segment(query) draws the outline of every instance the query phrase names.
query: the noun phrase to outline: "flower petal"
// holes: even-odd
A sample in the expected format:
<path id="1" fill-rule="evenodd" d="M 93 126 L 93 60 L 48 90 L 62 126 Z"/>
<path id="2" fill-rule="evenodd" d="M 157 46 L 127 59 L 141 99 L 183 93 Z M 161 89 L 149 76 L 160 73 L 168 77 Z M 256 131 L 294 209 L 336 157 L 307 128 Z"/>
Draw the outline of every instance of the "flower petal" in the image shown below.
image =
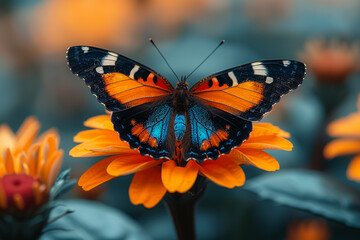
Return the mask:
<path id="1" fill-rule="evenodd" d="M 134 205 L 143 204 L 145 207 L 150 208 L 156 205 L 162 199 L 166 192 L 166 188 L 163 186 L 161 178 L 161 166 L 155 166 L 155 167 L 142 171 L 135 173 L 135 174 L 129 189 L 129 194 L 130 200 Z"/>
<path id="2" fill-rule="evenodd" d="M 188 191 L 192 187 L 196 180 L 199 167 L 195 160 L 190 160 L 185 167 L 180 167 L 172 160 L 166 161 L 162 164 L 162 169 L 161 173 L 162 181 L 166 189 L 171 193 L 176 192 L 183 193 Z"/>
<path id="3" fill-rule="evenodd" d="M 253 132 L 252 130 L 250 137 L 251 135 L 255 136 L 259 136 L 261 134 L 257 134 L 259 133 L 259 130 L 263 130 L 264 129 L 268 130 L 268 133 L 272 132 L 270 133 L 273 133 L 269 135 L 271 135 L 273 134 L 278 136 L 286 138 L 290 138 L 290 133 L 287 132 L 283 130 L 278 127 L 273 125 L 270 123 L 260 122 L 262 123 L 254 123 L 253 126 Z"/>
<path id="4" fill-rule="evenodd" d="M 14 155 L 18 155 L 20 151 L 27 151 L 27 150 L 35 139 L 40 129 L 40 124 L 35 117 L 28 117 L 23 123 L 19 130 L 17 131 L 16 136 L 16 144 L 15 149 L 17 149 L 18 150 L 14 151 Z"/>
<path id="5" fill-rule="evenodd" d="M 112 138 L 119 138 L 119 134 L 116 132 L 111 130 L 97 129 L 90 129 L 92 130 L 88 130 L 82 131 L 76 134 L 73 139 L 74 141 L 79 143 L 81 142 L 85 142 L 100 136 L 108 136 Z"/>
<path id="6" fill-rule="evenodd" d="M 358 153 L 360 152 L 360 141 L 358 140 L 354 140 L 338 139 L 340 140 L 335 140 L 326 145 L 324 149 L 324 156 L 327 158 L 333 158 L 338 156 L 343 155 Z"/>
<path id="7" fill-rule="evenodd" d="M 360 182 L 360 155 L 359 155 L 354 158 L 353 159 L 350 163 L 347 170 L 347 174 L 348 178 L 353 180 L 356 181 Z"/>
<path id="8" fill-rule="evenodd" d="M 236 148 L 231 151 L 229 157 L 238 164 L 249 164 L 261 169 L 268 171 L 274 171 L 279 170 L 280 166 L 276 159 L 269 154 L 261 150 L 257 149 L 250 149 L 240 148 L 236 149 Z"/>
<path id="9" fill-rule="evenodd" d="M 86 149 L 81 146 L 78 145 L 76 146 L 70 150 L 69 155 L 73 157 L 85 157 L 98 156 L 109 155 L 107 154 L 100 155 L 100 152 L 99 155 L 96 155 L 96 152 L 94 152 L 90 150 Z"/>
<path id="10" fill-rule="evenodd" d="M 3 124 L 1 125 L 0 126 L 0 152 L 5 152 L 3 151 L 7 148 L 13 149 L 14 148 L 15 140 L 15 135 L 7 124 Z"/>
<path id="11" fill-rule="evenodd" d="M 98 162 L 86 171 L 80 178 L 78 182 L 78 185 L 82 187 L 85 191 L 88 191 L 99 185 L 112 179 L 116 177 L 115 176 L 109 175 L 106 170 L 109 164 L 113 161 L 119 157 L 117 156 L 111 156 L 113 157 L 106 158 Z"/>
<path id="12" fill-rule="evenodd" d="M 16 169 L 15 165 L 18 165 L 16 161 L 15 163 L 16 157 L 15 159 L 11 151 L 9 150 L 11 149 L 6 149 L 5 154 L 4 152 L 4 157 L 6 170 L 8 174 L 15 172 L 15 167 Z"/>
<path id="13" fill-rule="evenodd" d="M 346 136 L 353 136 L 358 137 L 360 134 L 360 113 L 355 113 L 351 114 L 346 117 L 336 120 L 328 125 L 327 130 L 328 134 L 331 136 L 335 137 Z"/>
<path id="14" fill-rule="evenodd" d="M 125 175 L 150 168 L 161 164 L 163 160 L 154 160 L 152 157 L 148 156 L 143 156 L 137 152 L 136 153 L 130 154 L 122 154 L 118 156 L 120 157 L 110 163 L 107 169 L 108 174 L 115 176 Z"/>
<path id="15" fill-rule="evenodd" d="M 200 168 L 199 169 L 201 173 L 212 181 L 221 186 L 229 188 L 233 188 L 236 186 L 242 186 L 245 182 L 245 175 L 243 171 L 240 166 L 239 166 L 233 161 L 228 157 L 224 155 L 216 160 L 206 160 L 200 164 Z"/>
<path id="16" fill-rule="evenodd" d="M 84 124 L 86 127 L 99 129 L 103 129 L 114 130 L 113 128 L 113 124 L 112 124 L 110 115 L 99 115 L 90 118 L 84 122 Z"/>
<path id="17" fill-rule="evenodd" d="M 293 147 L 292 143 L 288 140 L 278 136 L 272 135 L 274 136 L 263 136 L 251 137 L 247 140 L 241 145 L 237 148 L 247 148 L 264 149 L 283 150 L 287 151 L 291 151 Z"/>
<path id="18" fill-rule="evenodd" d="M 63 158 L 63 152 L 64 151 L 60 150 L 55 153 L 51 155 L 51 158 L 49 158 L 44 169 L 44 181 L 42 181 L 48 185 L 46 186 L 52 186 L 57 176 L 62 164 Z"/>
<path id="19" fill-rule="evenodd" d="M 127 143 L 120 140 L 119 137 L 101 136 L 90 140 L 80 144 L 71 149 L 69 154 L 74 157 L 81 157 L 102 156 L 125 153 L 133 153 L 138 151 L 130 148 Z"/>
<path id="20" fill-rule="evenodd" d="M 41 143 L 50 136 L 52 136 L 54 138 L 56 147 L 58 147 L 60 136 L 59 138 L 59 134 L 58 131 L 54 128 L 52 128 L 48 130 L 40 135 L 37 139 L 36 143 Z"/>

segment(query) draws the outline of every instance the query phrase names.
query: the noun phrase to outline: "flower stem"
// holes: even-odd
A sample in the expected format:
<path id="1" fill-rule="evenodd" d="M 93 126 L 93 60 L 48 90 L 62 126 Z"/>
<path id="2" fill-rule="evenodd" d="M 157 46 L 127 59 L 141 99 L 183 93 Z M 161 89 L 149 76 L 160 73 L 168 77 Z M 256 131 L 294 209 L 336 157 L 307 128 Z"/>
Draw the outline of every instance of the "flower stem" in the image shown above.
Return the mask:
<path id="1" fill-rule="evenodd" d="M 199 175 L 194 185 L 188 192 L 180 194 L 181 193 L 167 193 L 164 198 L 164 200 L 170 212 L 177 234 L 179 240 L 196 240 L 194 220 L 195 205 L 197 201 L 202 195 L 205 190 L 206 186 L 206 179 Z"/>
<path id="2" fill-rule="evenodd" d="M 176 200 L 166 201 L 167 206 L 171 214 L 174 225 L 176 229 L 177 235 L 179 240 L 194 240 L 196 239 L 195 235 L 194 222 L 194 217 L 195 201 L 183 201 L 178 199 Z"/>

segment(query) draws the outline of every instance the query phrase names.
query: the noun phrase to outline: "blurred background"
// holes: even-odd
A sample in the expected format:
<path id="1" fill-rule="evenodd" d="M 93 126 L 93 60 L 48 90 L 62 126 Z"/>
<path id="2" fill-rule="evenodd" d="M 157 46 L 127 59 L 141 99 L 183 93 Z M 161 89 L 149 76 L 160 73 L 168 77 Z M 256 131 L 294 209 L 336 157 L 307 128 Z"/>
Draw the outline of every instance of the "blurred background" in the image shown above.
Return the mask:
<path id="1" fill-rule="evenodd" d="M 67 67 L 65 53 L 68 47 L 74 45 L 89 45 L 112 50 L 140 62 L 165 76 L 175 85 L 176 80 L 153 46 L 148 41 L 149 36 L 154 40 L 178 75 L 187 75 L 205 58 L 222 39 L 226 40 L 225 44 L 189 78 L 190 85 L 209 75 L 228 68 L 254 61 L 269 59 L 293 59 L 306 62 L 308 70 L 304 83 L 300 88 L 286 96 L 263 121 L 271 122 L 292 134 L 293 152 L 270 152 L 280 162 L 281 170 L 271 174 L 276 175 L 287 169 L 311 169 L 325 174 L 360 192 L 360 184 L 347 179 L 346 170 L 351 157 L 341 157 L 331 160 L 325 160 L 322 153 L 324 147 L 331 139 L 326 133 L 326 126 L 332 121 L 355 111 L 360 85 L 359 65 L 360 5 L 359 0 L 180 0 L 173 1 L 163 0 L 0 0 L 0 122 L 8 124 L 15 131 L 26 117 L 34 115 L 41 121 L 43 130 L 53 127 L 57 128 L 61 136 L 61 146 L 66 153 L 76 144 L 71 140 L 77 132 L 85 129 L 83 122 L 90 117 L 105 113 L 104 109 L 90 93 L 84 82 L 72 74 Z M 337 222 L 328 220 L 318 215 L 276 204 L 271 201 L 262 199 L 240 188 L 228 190 L 211 183 L 197 207 L 196 216 L 196 226 L 198 239 L 285 239 L 289 240 L 312 239 L 359 239 L 360 231 Z M 83 198 L 102 202 L 123 212 L 139 223 L 151 239 L 175 239 L 175 232 L 165 207 L 161 204 L 152 209 L 131 205 L 127 192 L 132 176 L 118 178 L 89 192 L 85 192 L 76 186 L 70 194 L 69 198 Z M 74 158 L 65 155 L 63 169 L 72 167 L 72 177 L 77 178 L 99 159 L 86 159 Z M 246 166 L 245 171 L 248 181 L 266 173 L 253 167 Z"/>

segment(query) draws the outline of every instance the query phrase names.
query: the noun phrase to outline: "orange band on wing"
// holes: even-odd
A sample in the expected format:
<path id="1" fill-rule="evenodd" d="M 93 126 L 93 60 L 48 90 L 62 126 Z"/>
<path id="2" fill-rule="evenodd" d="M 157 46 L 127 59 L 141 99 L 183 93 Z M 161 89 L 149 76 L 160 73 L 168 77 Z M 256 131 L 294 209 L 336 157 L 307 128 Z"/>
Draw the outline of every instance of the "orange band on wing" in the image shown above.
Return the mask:
<path id="1" fill-rule="evenodd" d="M 149 102 L 157 100 L 171 93 L 169 90 L 162 88 L 155 84 L 153 80 L 154 77 L 152 73 L 148 75 L 147 82 L 142 79 L 135 80 L 123 74 L 119 73 L 109 73 L 102 76 L 105 86 L 105 91 L 113 98 L 117 100 L 121 103 L 129 107 L 136 106 Z"/>
<path id="2" fill-rule="evenodd" d="M 214 146 L 218 147 L 220 142 L 224 140 L 227 140 L 229 135 L 226 131 L 219 129 L 216 133 L 212 133 L 209 140 L 203 140 L 201 147 L 201 150 L 205 151 L 211 147 Z"/>
<path id="3" fill-rule="evenodd" d="M 151 136 L 147 129 L 145 128 L 144 128 L 143 124 L 136 124 L 135 120 L 131 120 L 132 125 L 134 125 L 135 126 L 131 129 L 131 133 L 136 136 L 138 136 L 140 141 L 149 143 L 151 147 L 157 147 L 157 142 L 156 138 L 151 137 Z"/>
<path id="4" fill-rule="evenodd" d="M 261 83 L 252 81 L 248 81 L 237 85 L 233 87 L 229 87 L 225 89 L 217 90 L 205 90 L 193 93 L 196 97 L 210 105 L 233 114 L 237 114 L 240 112 L 244 112 L 250 109 L 260 103 L 263 99 L 263 95 L 264 85 Z"/>

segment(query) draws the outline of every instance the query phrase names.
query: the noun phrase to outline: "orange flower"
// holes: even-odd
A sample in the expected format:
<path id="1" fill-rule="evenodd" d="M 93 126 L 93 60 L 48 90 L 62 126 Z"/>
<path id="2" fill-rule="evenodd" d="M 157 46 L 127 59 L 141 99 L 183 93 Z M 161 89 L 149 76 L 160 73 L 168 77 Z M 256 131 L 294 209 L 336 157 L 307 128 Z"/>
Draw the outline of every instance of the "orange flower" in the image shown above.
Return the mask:
<path id="1" fill-rule="evenodd" d="M 142 204 L 146 207 L 150 208 L 156 205 L 163 197 L 168 192 L 172 193 L 176 192 L 180 193 L 184 193 L 190 190 L 193 186 L 199 174 L 200 175 L 209 179 L 215 183 L 223 187 L 232 188 L 243 185 L 245 181 L 245 176 L 243 170 L 239 165 L 246 164 L 252 165 L 267 171 L 274 171 L 279 169 L 279 164 L 272 156 L 262 150 L 267 149 L 273 149 L 290 151 L 293 145 L 283 137 L 289 137 L 289 134 L 268 123 L 258 123 L 254 124 L 254 129 L 249 138 L 240 147 L 234 148 L 228 155 L 223 155 L 216 160 L 207 160 L 200 162 L 193 160 L 188 161 L 184 166 L 180 166 L 179 161 L 176 157 L 178 154 L 172 160 L 164 159 L 155 160 L 149 156 L 143 156 L 136 150 L 130 149 L 128 143 L 121 141 L 116 131 L 114 131 L 109 115 L 100 115 L 87 120 L 84 125 L 93 129 L 80 132 L 74 137 L 74 141 L 81 143 L 70 150 L 70 155 L 74 157 L 87 157 L 113 155 L 100 161 L 94 165 L 83 174 L 79 180 L 78 184 L 85 190 L 89 190 L 107 181 L 120 176 L 135 173 L 129 189 L 129 194 L 131 202 L 136 205 Z"/>
<path id="2" fill-rule="evenodd" d="M 41 206 L 49 200 L 49 190 L 54 182 L 62 163 L 63 151 L 58 149 L 59 136 L 55 130 L 49 130 L 37 138 L 40 127 L 39 122 L 33 117 L 28 117 L 15 135 L 7 125 L 0 125 L 0 211 L 12 212 L 21 211 L 30 211 L 35 210 Z"/>
<path id="3" fill-rule="evenodd" d="M 285 18 L 292 14 L 293 5 L 293 1 L 283 0 L 269 0 L 265 1 L 261 0 L 245 0 L 243 9 L 245 14 L 253 21 L 257 24 L 257 27 L 269 27 L 281 21 L 284 21 Z"/>
<path id="4" fill-rule="evenodd" d="M 41 2 L 30 12 L 29 31 L 32 39 L 38 50 L 48 53 L 63 53 L 69 46 L 82 44 L 89 45 L 114 45 L 114 44 L 131 47 L 139 43 L 138 33 L 143 16 L 136 1 L 126 0 L 121 1 L 115 0 L 51 0 Z"/>
<path id="5" fill-rule="evenodd" d="M 358 105 L 358 112 L 351 114 L 346 117 L 339 119 L 333 122 L 328 125 L 327 130 L 328 134 L 333 137 L 344 137 L 344 139 L 338 139 L 331 142 L 326 146 L 324 150 L 324 154 L 326 158 L 332 158 L 343 155 L 352 154 L 357 154 L 350 163 L 347 170 L 347 175 L 349 179 L 360 182 L 360 96 L 359 94 Z"/>
<path id="6" fill-rule="evenodd" d="M 287 236 L 286 240 L 329 240 L 331 235 L 328 227 L 325 221 L 316 219 L 311 219 L 313 220 L 308 220 L 298 221 L 292 222 L 289 227 Z"/>
<path id="7" fill-rule="evenodd" d="M 307 42 L 305 47 L 305 51 L 300 54 L 300 58 L 306 63 L 308 67 L 314 74 L 317 80 L 321 82 L 328 83 L 338 83 L 342 82 L 352 73 L 356 70 L 359 59 L 358 44 L 349 45 L 334 40 L 329 43 L 319 40 L 312 40 Z"/>

